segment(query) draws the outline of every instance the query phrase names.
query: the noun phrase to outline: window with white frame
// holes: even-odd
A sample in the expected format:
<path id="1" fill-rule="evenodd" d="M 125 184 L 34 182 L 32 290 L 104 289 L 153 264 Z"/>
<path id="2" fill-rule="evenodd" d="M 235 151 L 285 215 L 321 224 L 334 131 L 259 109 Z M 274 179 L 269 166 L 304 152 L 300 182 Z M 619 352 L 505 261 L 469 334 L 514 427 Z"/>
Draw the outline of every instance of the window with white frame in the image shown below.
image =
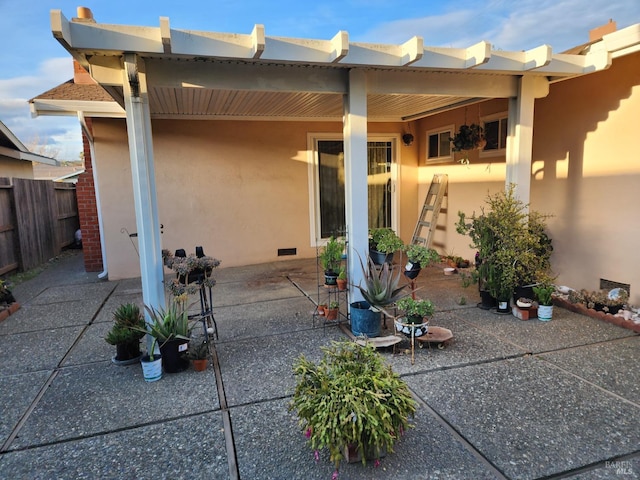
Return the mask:
<path id="1" fill-rule="evenodd" d="M 427 148 L 426 156 L 427 163 L 449 161 L 453 160 L 452 148 L 450 139 L 453 135 L 453 125 L 444 127 L 426 132 Z"/>
<path id="2" fill-rule="evenodd" d="M 483 150 L 483 153 L 495 154 L 498 153 L 504 153 L 506 148 L 507 130 L 507 113 L 503 112 L 495 115 L 484 117 L 482 119 L 486 144 Z"/>

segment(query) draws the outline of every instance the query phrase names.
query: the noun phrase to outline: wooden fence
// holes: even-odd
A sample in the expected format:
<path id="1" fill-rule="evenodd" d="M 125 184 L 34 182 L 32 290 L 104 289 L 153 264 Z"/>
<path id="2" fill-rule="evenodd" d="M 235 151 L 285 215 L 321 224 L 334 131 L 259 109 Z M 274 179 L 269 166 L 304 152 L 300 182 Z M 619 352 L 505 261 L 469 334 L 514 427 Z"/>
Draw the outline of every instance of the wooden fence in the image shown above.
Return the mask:
<path id="1" fill-rule="evenodd" d="M 13 178 L 13 186 L 5 179 L 0 179 L 0 275 L 16 270 L 23 271 L 39 266 L 60 253 L 63 248 L 73 243 L 75 231 L 79 228 L 79 223 L 75 185 L 64 183 L 56 183 L 46 180 L 34 180 Z"/>

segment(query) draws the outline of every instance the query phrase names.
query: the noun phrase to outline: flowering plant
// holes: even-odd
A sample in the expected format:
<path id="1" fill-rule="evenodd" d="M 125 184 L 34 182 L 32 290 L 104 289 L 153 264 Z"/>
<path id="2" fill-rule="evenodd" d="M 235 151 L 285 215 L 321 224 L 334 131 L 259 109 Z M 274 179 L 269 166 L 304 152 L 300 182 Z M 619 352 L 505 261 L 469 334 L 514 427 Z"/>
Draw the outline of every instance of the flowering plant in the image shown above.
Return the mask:
<path id="1" fill-rule="evenodd" d="M 335 478 L 341 460 L 345 458 L 347 449 L 354 448 L 362 452 L 362 462 L 366 464 L 367 454 L 376 459 L 384 451 L 393 452 L 393 446 L 405 429 L 409 427 L 408 417 L 415 415 L 416 405 L 406 384 L 382 359 L 372 345 L 361 346 L 353 342 L 334 342 L 329 347 L 322 347 L 323 357 L 318 365 L 301 356 L 294 364 L 294 373 L 297 378 L 297 384 L 289 409 L 297 411 L 300 425 L 317 459 L 319 458 L 318 451 L 326 447 L 329 451 L 330 459 L 336 466 Z"/>

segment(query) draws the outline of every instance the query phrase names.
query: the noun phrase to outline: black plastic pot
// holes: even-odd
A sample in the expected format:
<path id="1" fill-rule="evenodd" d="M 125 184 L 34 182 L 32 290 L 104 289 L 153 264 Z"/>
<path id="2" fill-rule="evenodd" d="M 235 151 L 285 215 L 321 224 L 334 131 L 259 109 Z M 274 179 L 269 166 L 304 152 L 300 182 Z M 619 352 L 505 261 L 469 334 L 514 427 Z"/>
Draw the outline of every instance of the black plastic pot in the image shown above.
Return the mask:
<path id="1" fill-rule="evenodd" d="M 160 350 L 163 361 L 163 368 L 166 373 L 175 373 L 183 371 L 187 369 L 189 365 L 189 360 L 184 356 L 187 350 L 188 342 L 187 340 L 179 339 L 173 339 L 161 345 Z"/>
<path id="2" fill-rule="evenodd" d="M 408 262 L 403 272 L 406 277 L 412 280 L 416 278 L 419 274 L 421 270 L 421 267 L 419 263 L 414 263 Z M 410 265 L 410 268 L 406 268 L 409 267 Z"/>
<path id="3" fill-rule="evenodd" d="M 139 359 L 141 355 L 140 348 L 140 340 L 136 340 L 125 344 L 120 344 L 116 345 L 116 355 L 114 360 L 117 362 L 125 362 Z"/>
<path id="4" fill-rule="evenodd" d="M 371 249 L 369 251 L 369 255 L 374 264 L 378 265 L 382 265 L 385 263 L 392 263 L 393 259 L 393 252 L 388 254 Z"/>
<path id="5" fill-rule="evenodd" d="M 481 290 L 480 291 L 481 302 L 476 306 L 484 310 L 488 310 L 497 306 L 497 302 L 495 298 L 490 295 L 489 291 Z"/>

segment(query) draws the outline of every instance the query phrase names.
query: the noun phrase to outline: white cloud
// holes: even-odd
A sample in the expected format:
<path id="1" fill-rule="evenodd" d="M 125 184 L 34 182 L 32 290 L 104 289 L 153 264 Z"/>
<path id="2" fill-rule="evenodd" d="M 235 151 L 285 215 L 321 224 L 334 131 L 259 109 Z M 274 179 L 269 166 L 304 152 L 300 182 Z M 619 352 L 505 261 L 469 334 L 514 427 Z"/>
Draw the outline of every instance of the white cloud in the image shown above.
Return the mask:
<path id="1" fill-rule="evenodd" d="M 39 64 L 34 74 L 4 79 L 0 79 L 0 120 L 28 147 L 33 144 L 46 145 L 52 150 L 60 153 L 56 156 L 60 160 L 77 160 L 82 148 L 81 131 L 76 117 L 44 117 L 32 118 L 29 109 L 28 100 L 35 97 L 44 92 L 73 77 L 73 65 L 70 57 L 46 59 Z"/>

